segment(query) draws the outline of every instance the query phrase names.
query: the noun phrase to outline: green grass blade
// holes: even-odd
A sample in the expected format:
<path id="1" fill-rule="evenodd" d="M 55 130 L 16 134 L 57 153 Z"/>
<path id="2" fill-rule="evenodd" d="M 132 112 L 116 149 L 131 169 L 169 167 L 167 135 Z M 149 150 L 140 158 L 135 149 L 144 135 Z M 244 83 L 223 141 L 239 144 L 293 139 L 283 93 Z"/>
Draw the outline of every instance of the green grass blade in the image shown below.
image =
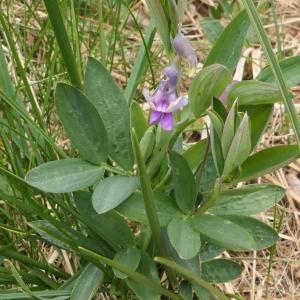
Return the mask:
<path id="1" fill-rule="evenodd" d="M 57 0 L 44 0 L 45 5 L 52 25 L 56 39 L 62 54 L 62 56 L 72 83 L 75 87 L 81 88 L 82 86 L 80 72 L 79 74 L 78 70 L 75 57 L 72 49 L 70 43 L 59 6 Z"/>
<path id="2" fill-rule="evenodd" d="M 176 263 L 161 257 L 155 257 L 154 260 L 170 268 L 184 276 L 186 278 L 192 281 L 201 287 L 206 289 L 210 291 L 216 297 L 221 300 L 229 300 L 222 292 L 208 283 L 198 276 L 199 275 L 194 274 L 185 268 L 181 266 Z"/>
<path id="3" fill-rule="evenodd" d="M 300 148 L 300 123 L 297 114 L 296 110 L 293 104 L 292 99 L 287 87 L 277 59 L 273 51 L 272 47 L 265 31 L 261 20 L 257 12 L 254 4 L 252 0 L 242 0 L 245 10 L 246 10 L 253 28 L 257 34 L 268 61 L 273 72 L 274 77 L 280 90 L 287 112 L 293 127 L 297 142 Z"/>
<path id="4" fill-rule="evenodd" d="M 142 285 L 151 289 L 174 300 L 182 300 L 178 296 L 167 290 L 163 288 L 155 282 L 149 279 L 145 276 L 137 272 L 131 270 L 122 264 L 95 253 L 87 249 L 80 247 L 79 246 L 79 251 L 86 255 L 87 256 L 94 259 L 98 261 L 99 260 L 104 263 L 117 270 L 127 275 L 134 280 Z"/>

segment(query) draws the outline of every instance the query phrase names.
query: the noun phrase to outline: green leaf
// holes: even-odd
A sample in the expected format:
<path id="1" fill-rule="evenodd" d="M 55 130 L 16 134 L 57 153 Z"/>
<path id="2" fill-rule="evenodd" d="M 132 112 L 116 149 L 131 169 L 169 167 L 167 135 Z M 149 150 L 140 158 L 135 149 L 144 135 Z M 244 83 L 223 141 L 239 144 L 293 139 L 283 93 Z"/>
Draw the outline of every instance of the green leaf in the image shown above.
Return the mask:
<path id="1" fill-rule="evenodd" d="M 220 21 L 221 20 L 211 19 L 205 19 L 200 22 L 200 23 L 203 30 L 209 41 L 212 43 L 216 42 L 219 37 L 222 33 L 224 29 Z"/>
<path id="2" fill-rule="evenodd" d="M 148 224 L 147 216 L 144 203 L 143 196 L 141 192 L 136 192 L 132 195 L 124 202 L 115 209 L 117 212 L 125 217 L 140 223 L 144 224 Z M 156 211 L 161 226 L 166 226 L 171 220 L 175 216 L 181 213 L 178 209 L 174 203 L 173 199 L 164 194 L 158 193 L 154 193 Z"/>
<path id="3" fill-rule="evenodd" d="M 202 263 L 201 265 L 201 269 L 202 271 L 201 276 L 206 282 L 221 283 L 228 282 L 237 278 L 242 274 L 243 268 L 238 264 L 230 260 L 224 259 L 214 259 L 216 260 L 212 260 Z"/>
<path id="4" fill-rule="evenodd" d="M 92 200 L 93 206 L 97 213 L 100 214 L 107 212 L 115 208 L 129 197 L 139 186 L 139 177 L 129 177 L 117 175 L 115 176 L 108 177 L 103 180 L 99 182 L 94 191 L 92 196 Z"/>
<path id="5" fill-rule="evenodd" d="M 219 177 L 220 177 L 223 171 L 224 165 L 224 158 L 222 154 L 222 148 L 220 138 L 215 129 L 214 128 L 213 124 L 211 124 L 211 132 L 210 136 L 211 140 L 211 151 L 215 166 Z"/>
<path id="6" fill-rule="evenodd" d="M 130 107 L 131 127 L 133 127 L 135 130 L 139 141 L 141 140 L 145 133 L 148 127 L 148 125 L 142 109 L 138 103 L 134 102 L 133 102 Z"/>
<path id="7" fill-rule="evenodd" d="M 235 17 L 225 29 L 218 39 L 214 45 L 207 58 L 204 66 L 206 67 L 213 64 L 220 64 L 225 66 L 233 72 L 240 58 L 243 46 L 247 33 L 250 23 L 246 13 L 247 12 L 243 11 Z"/>
<path id="8" fill-rule="evenodd" d="M 233 170 L 244 162 L 248 157 L 251 151 L 251 143 L 250 128 L 249 119 L 247 114 L 245 114 L 235 135 L 230 146 L 224 165 L 223 176 L 228 176 Z"/>
<path id="9" fill-rule="evenodd" d="M 276 231 L 271 227 L 261 222 L 254 218 L 243 216 L 232 215 L 230 216 L 224 216 L 224 218 L 228 219 L 234 223 L 240 226 L 249 232 L 252 236 L 256 244 L 255 250 L 259 250 L 267 248 L 272 246 L 276 243 L 278 239 L 278 235 Z"/>
<path id="10" fill-rule="evenodd" d="M 208 115 L 210 118 L 213 128 L 217 135 L 218 135 L 219 139 L 221 139 L 224 125 L 222 118 L 215 112 L 216 111 L 211 110 L 209 112 L 208 110 Z"/>
<path id="11" fill-rule="evenodd" d="M 70 138 L 73 145 L 77 148 L 84 159 L 96 164 L 98 164 L 106 160 L 107 154 L 107 135 L 102 121 L 95 108 L 83 94 L 77 89 L 64 83 L 59 83 L 56 88 L 56 96 L 55 94 L 57 112 L 66 132 Z"/>
<path id="12" fill-rule="evenodd" d="M 300 83 L 300 56 L 293 56 L 295 57 L 290 57 L 283 60 L 279 62 L 279 65 L 285 80 L 286 85 L 290 88 L 295 86 Z M 255 79 L 258 80 L 271 83 L 276 85 L 276 81 L 272 72 L 272 70 L 270 66 L 268 66 L 262 70 Z"/>
<path id="13" fill-rule="evenodd" d="M 241 107 L 241 110 L 247 112 L 248 115 L 250 120 L 251 128 L 251 136 L 252 150 L 253 150 L 259 141 L 265 129 L 272 114 L 273 109 L 273 105 L 267 104 L 269 105 L 256 105 L 258 106 L 250 105 Z"/>
<path id="14" fill-rule="evenodd" d="M 182 297 L 182 300 L 193 300 L 193 292 L 191 283 L 185 280 L 183 280 L 180 284 L 179 292 L 181 297 Z"/>
<path id="15" fill-rule="evenodd" d="M 86 265 L 80 275 L 76 281 L 71 294 L 70 300 L 90 300 L 93 298 L 97 291 L 99 287 L 102 283 L 104 279 L 104 273 L 98 268 L 92 264 L 88 264 L 87 267 Z"/>
<path id="16" fill-rule="evenodd" d="M 262 82 L 253 80 L 248 80 L 237 83 L 233 86 L 229 92 L 227 100 L 227 106 L 231 106 L 234 100 L 238 98 L 239 105 L 252 105 L 267 104 L 271 104 L 282 101 L 282 97 L 277 87 L 269 83 Z"/>
<path id="17" fill-rule="evenodd" d="M 218 256 L 223 252 L 224 252 L 224 249 L 211 243 L 203 236 L 201 238 L 201 247 L 199 255 L 200 257 L 200 261 L 203 262 L 211 260 Z"/>
<path id="18" fill-rule="evenodd" d="M 222 65 L 218 64 L 214 64 L 203 69 L 199 72 L 193 80 L 190 86 L 189 91 L 189 98 L 192 112 L 196 117 L 200 117 L 205 111 L 212 103 L 213 97 L 217 97 L 220 96 L 228 84 L 232 81 L 232 77 L 230 72 L 227 68 Z"/>
<path id="19" fill-rule="evenodd" d="M 196 256 L 200 250 L 201 244 L 200 236 L 199 232 L 195 231 L 192 226 L 191 220 L 190 218 L 176 217 L 168 224 L 168 234 L 171 244 L 175 249 L 181 259 L 190 259 Z"/>
<path id="20" fill-rule="evenodd" d="M 102 64 L 95 59 L 89 58 L 88 60 L 85 77 L 84 88 L 85 93 L 89 99 L 94 105 L 102 119 L 106 130 L 109 134 L 108 138 L 109 144 L 109 155 L 121 166 L 126 169 L 131 169 L 133 164 L 133 154 L 130 135 L 130 120 L 129 109 L 126 101 L 117 85 L 114 81 L 111 76 Z"/>
<path id="21" fill-rule="evenodd" d="M 208 240 L 216 244 L 229 250 L 242 251 L 255 249 L 256 244 L 249 232 L 243 228 L 239 226 L 228 220 L 223 219 L 219 217 L 211 215 L 201 215 L 193 218 L 194 229 L 196 230 L 208 238 Z"/>
<path id="22" fill-rule="evenodd" d="M 114 211 L 111 211 L 104 214 L 98 215 L 95 211 L 92 205 L 91 198 L 91 194 L 88 192 L 75 192 L 74 195 L 75 204 L 80 214 L 84 219 L 84 224 L 94 232 L 98 236 L 102 239 L 112 247 L 112 249 L 118 250 L 121 248 L 126 248 L 132 246 L 134 243 L 134 236 L 125 220 Z"/>
<path id="23" fill-rule="evenodd" d="M 196 200 L 196 189 L 195 180 L 192 172 L 186 160 L 179 154 L 175 152 L 171 152 L 169 158 L 170 156 L 170 161 L 171 165 L 173 178 L 174 188 L 176 202 L 179 208 L 184 212 L 188 212 L 194 209 L 195 204 Z"/>
<path id="24" fill-rule="evenodd" d="M 141 258 L 141 252 L 137 249 L 134 247 L 130 247 L 132 248 L 123 249 L 116 253 L 115 258 L 114 256 L 114 261 L 124 265 L 125 266 L 132 271 L 136 271 L 139 265 Z M 121 279 L 124 279 L 128 277 L 128 275 L 121 272 L 115 269 L 113 269 L 115 276 Z"/>
<path id="25" fill-rule="evenodd" d="M 299 149 L 297 145 L 286 145 L 284 146 L 279 146 L 268 148 L 256 153 L 251 156 L 242 164 L 241 168 L 241 172 L 235 182 L 248 180 L 252 178 L 256 178 L 264 175 L 282 167 L 288 164 L 296 159 L 300 155 Z"/>
<path id="26" fill-rule="evenodd" d="M 198 169 L 203 160 L 204 159 L 208 144 L 208 143 L 207 139 L 204 139 L 197 142 L 197 143 L 193 145 L 189 148 L 183 153 L 183 157 L 184 157 L 193 173 L 195 173 Z"/>
<path id="27" fill-rule="evenodd" d="M 232 106 L 229 112 L 225 122 L 224 124 L 224 128 L 223 133 L 221 139 L 222 148 L 222 152 L 225 158 L 227 156 L 228 152 L 235 134 L 236 123 L 237 107 L 237 100 Z"/>
<path id="28" fill-rule="evenodd" d="M 151 258 L 146 252 L 142 251 L 141 254 L 142 254 L 141 258 L 140 263 L 137 269 L 137 272 L 144 275 L 155 283 L 160 284 L 160 282 L 155 264 Z M 127 285 L 129 286 L 140 299 L 147 300 L 158 300 L 162 297 L 161 296 L 158 292 L 151 289 L 147 288 L 139 283 L 130 278 L 126 280 Z"/>
<path id="29" fill-rule="evenodd" d="M 147 130 L 140 141 L 140 148 L 145 162 L 147 162 L 153 151 L 155 144 L 155 140 L 154 127 L 152 126 L 147 129 Z"/>
<path id="30" fill-rule="evenodd" d="M 164 45 L 166 51 L 168 54 L 171 50 L 170 33 L 170 28 L 169 23 L 162 5 L 160 0 L 146 0 L 146 3 L 149 10 L 150 15 L 154 22 L 157 30 Z"/>
<path id="31" fill-rule="evenodd" d="M 26 176 L 25 179 L 28 184 L 45 192 L 58 193 L 62 193 L 71 192 L 89 187 L 102 178 L 104 171 L 101 167 L 93 165 L 85 161 L 78 159 L 63 159 L 65 160 L 60 160 L 48 162 L 37 167 L 29 171 Z"/>
<path id="32" fill-rule="evenodd" d="M 236 189 L 222 191 L 220 197 L 213 207 L 209 208 L 209 212 L 216 215 L 253 215 L 272 207 L 281 200 L 285 193 L 285 190 L 281 187 L 275 185 L 265 184 L 260 184 L 258 185 L 249 185 Z"/>

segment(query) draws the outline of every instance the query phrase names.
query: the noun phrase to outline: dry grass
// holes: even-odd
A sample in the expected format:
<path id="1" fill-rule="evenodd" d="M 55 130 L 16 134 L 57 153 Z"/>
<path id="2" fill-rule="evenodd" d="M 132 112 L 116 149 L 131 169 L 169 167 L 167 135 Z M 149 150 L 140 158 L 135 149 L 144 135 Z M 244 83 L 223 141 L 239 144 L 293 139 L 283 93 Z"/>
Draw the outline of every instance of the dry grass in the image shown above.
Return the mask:
<path id="1" fill-rule="evenodd" d="M 257 179 L 258 182 L 269 182 L 283 186 L 287 189 L 287 196 L 273 209 L 259 215 L 260 219 L 269 224 L 278 223 L 281 214 L 284 218 L 280 232 L 280 239 L 276 247 L 269 273 L 269 250 L 243 254 L 236 258 L 246 267 L 242 278 L 233 283 L 229 283 L 222 286 L 225 291 L 229 293 L 239 292 L 248 299 L 265 299 L 266 290 L 268 290 L 269 299 L 300 299 L 300 214 L 299 210 L 300 204 L 300 162 L 296 161 L 284 170 L 279 170 L 273 174 Z M 300 0 L 277 0 L 277 15 L 284 42 L 284 48 L 288 55 L 300 55 Z M 197 45 L 197 51 L 200 58 L 205 56 L 210 47 L 210 43 L 206 39 L 199 24 L 202 19 L 207 16 L 209 5 L 213 5 L 214 0 L 194 0 L 189 2 L 188 10 L 184 20 L 184 30 L 193 44 Z M 277 144 L 283 144 L 293 140 L 293 133 L 288 129 L 282 106 L 277 105 L 274 111 L 273 117 L 269 127 L 261 142 L 261 147 Z M 266 63 L 259 45 L 244 50 L 244 56 L 241 60 L 235 77 L 240 79 L 243 74 L 248 78 L 255 77 Z M 76 258 L 70 256 L 66 253 L 60 254 L 52 247 L 45 247 L 44 252 L 50 263 L 55 263 L 64 267 L 66 271 L 72 274 L 78 265 Z M 136 51 L 140 43 L 140 37 L 136 31 L 132 34 L 129 22 L 122 34 L 130 37 L 127 42 L 125 55 L 128 61 L 128 71 L 130 72 Z M 23 23 L 25 7 L 20 1 L 15 1 L 14 6 L 9 8 L 12 17 L 19 25 Z M 142 0 L 135 6 L 135 11 L 138 11 L 137 18 L 142 26 L 146 26 L 149 22 L 144 1 Z M 43 43 L 33 64 L 37 64 L 35 68 L 29 69 L 29 77 L 31 81 L 40 80 L 35 75 L 36 68 L 43 68 Z M 33 38 L 39 31 L 39 24 L 32 19 L 26 30 L 26 44 L 30 47 Z M 117 57 L 113 71 L 114 78 L 123 86 L 127 77 L 123 70 L 118 67 L 120 63 Z M 166 64 L 167 60 L 160 55 L 161 49 L 159 39 L 154 43 L 153 52 L 160 58 L 155 69 L 158 75 L 161 65 Z M 266 27 L 276 48 L 276 41 L 274 25 L 270 22 Z M 96 31 L 96 19 L 85 20 L 90 23 L 89 30 Z M 300 99 L 300 86 L 293 89 L 297 103 Z M 37 14 L 42 20 L 46 17 L 45 12 L 41 9 Z M 12 77 L 17 78 L 14 67 L 10 64 Z M 84 44 L 82 50 L 86 55 L 88 45 Z M 108 23 L 107 30 L 111 30 Z M 9 50 L 6 54 L 9 58 Z M 22 54 L 21 48 L 18 53 Z M 247 255 L 247 259 L 242 258 Z"/>

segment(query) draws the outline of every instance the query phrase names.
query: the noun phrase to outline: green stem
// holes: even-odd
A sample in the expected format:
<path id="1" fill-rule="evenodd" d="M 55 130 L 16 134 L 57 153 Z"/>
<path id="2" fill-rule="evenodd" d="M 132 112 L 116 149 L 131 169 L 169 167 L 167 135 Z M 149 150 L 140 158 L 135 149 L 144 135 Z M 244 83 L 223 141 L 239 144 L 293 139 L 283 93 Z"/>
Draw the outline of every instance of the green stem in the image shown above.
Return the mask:
<path id="1" fill-rule="evenodd" d="M 74 56 L 67 33 L 63 20 L 63 18 L 57 0 L 44 0 L 45 5 L 50 19 L 57 42 L 61 51 L 62 56 L 72 83 L 72 84 L 78 88 L 81 88 L 82 86 L 80 73 L 78 71 L 75 57 Z"/>
<path id="2" fill-rule="evenodd" d="M 79 251 L 92 258 L 96 260 L 99 260 L 113 268 L 127 275 L 134 280 L 139 283 L 153 290 L 174 300 L 180 300 L 182 299 L 175 294 L 161 287 L 160 285 L 153 281 L 149 279 L 145 276 L 137 272 L 133 271 L 129 269 L 123 265 L 116 262 L 107 258 L 82 247 L 79 247 Z"/>
<path id="3" fill-rule="evenodd" d="M 165 246 L 163 242 L 163 238 L 160 226 L 158 217 L 156 211 L 154 198 L 154 194 L 152 189 L 150 180 L 145 164 L 140 148 L 138 140 L 133 128 L 132 130 L 133 147 L 134 151 L 139 172 L 141 188 L 143 195 L 144 203 L 148 221 L 153 237 L 154 242 L 157 248 L 160 255 L 167 258 L 168 257 L 167 252 Z M 166 270 L 171 284 L 176 286 L 176 277 L 174 273 L 170 270 Z"/>
<path id="4" fill-rule="evenodd" d="M 229 300 L 222 292 L 205 281 L 197 275 L 191 272 L 185 268 L 181 266 L 176 263 L 161 257 L 155 257 L 154 260 L 170 268 L 183 275 L 184 277 L 193 282 L 201 287 L 206 289 L 210 291 L 213 295 L 217 297 L 221 300 Z"/>
<path id="5" fill-rule="evenodd" d="M 282 96 L 284 104 L 293 127 L 296 138 L 299 147 L 300 149 L 300 123 L 297 114 L 296 110 L 293 104 L 291 95 L 288 90 L 282 73 L 280 67 L 269 40 L 265 31 L 261 20 L 256 10 L 253 0 L 242 0 L 242 2 L 251 22 L 252 25 L 259 39 L 273 73 L 275 79 Z"/>

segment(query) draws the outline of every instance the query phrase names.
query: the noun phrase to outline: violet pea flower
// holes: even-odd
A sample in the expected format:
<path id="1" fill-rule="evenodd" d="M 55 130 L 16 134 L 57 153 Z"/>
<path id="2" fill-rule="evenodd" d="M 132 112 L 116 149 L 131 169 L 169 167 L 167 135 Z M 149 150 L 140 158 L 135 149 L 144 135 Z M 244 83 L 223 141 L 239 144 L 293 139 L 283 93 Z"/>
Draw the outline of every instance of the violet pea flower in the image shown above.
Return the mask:
<path id="1" fill-rule="evenodd" d="M 196 53 L 194 49 L 191 46 L 188 41 L 183 34 L 179 31 L 175 38 L 173 39 L 172 43 L 173 47 L 178 55 L 181 56 L 187 60 L 191 68 L 192 67 L 196 67 L 198 62 Z"/>
<path id="2" fill-rule="evenodd" d="M 234 85 L 240 82 L 236 80 L 234 80 L 228 85 L 227 86 L 219 98 L 220 102 L 221 101 L 225 106 L 227 102 L 227 100 L 229 93 Z"/>

